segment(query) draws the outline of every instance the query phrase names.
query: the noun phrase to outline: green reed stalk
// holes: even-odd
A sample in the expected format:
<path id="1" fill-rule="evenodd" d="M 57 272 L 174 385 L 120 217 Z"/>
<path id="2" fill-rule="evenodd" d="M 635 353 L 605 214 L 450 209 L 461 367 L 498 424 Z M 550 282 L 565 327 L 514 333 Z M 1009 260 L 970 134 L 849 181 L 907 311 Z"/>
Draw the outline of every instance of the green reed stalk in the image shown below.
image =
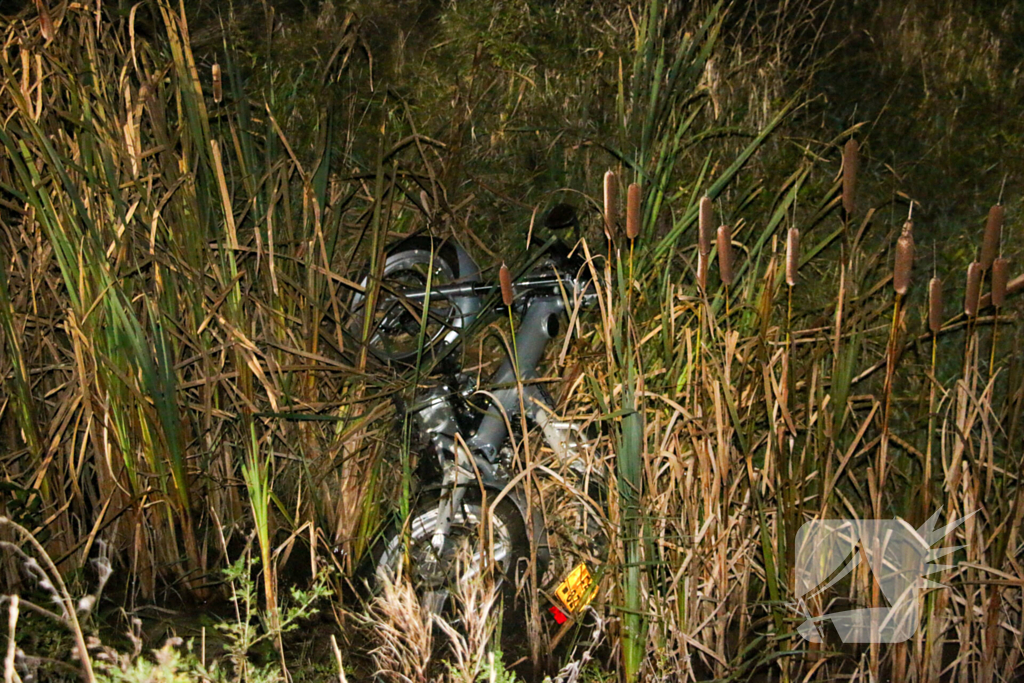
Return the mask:
<path id="1" fill-rule="evenodd" d="M 642 603 L 643 563 L 642 545 L 643 539 L 642 502 L 643 423 L 637 399 L 640 376 L 632 335 L 630 310 L 626 308 L 632 283 L 620 275 L 618 297 L 622 308 L 618 317 L 618 330 L 615 338 L 622 391 L 620 407 L 622 414 L 617 452 L 619 490 L 622 514 L 625 573 L 624 585 L 623 644 L 624 674 L 627 681 L 637 680 L 646 648 L 644 608 Z"/>
<path id="2" fill-rule="evenodd" d="M 250 421 L 250 437 L 245 460 L 242 465 L 242 472 L 252 513 L 260 552 L 266 605 L 270 620 L 270 630 L 274 635 L 282 669 L 287 674 L 280 622 L 276 581 L 276 572 L 273 564 L 269 522 L 271 493 L 270 472 L 270 457 L 261 457 L 261 451 L 255 423 Z"/>
<path id="3" fill-rule="evenodd" d="M 36 413 L 24 357 L 14 319 L 14 311 L 9 294 L 6 264 L 0 270 L 0 326 L 3 330 L 8 354 L 13 366 L 13 378 L 14 390 L 16 417 L 32 459 L 30 466 L 37 467 L 42 465 L 42 445 L 36 421 Z M 39 482 L 44 503 L 49 501 L 48 486 L 48 477 Z"/>
<path id="4" fill-rule="evenodd" d="M 519 416 L 523 436 L 524 466 L 527 473 L 525 486 L 527 518 L 532 518 L 535 503 L 534 494 L 536 487 L 529 444 L 523 390 L 523 379 L 520 370 L 514 318 L 512 308 L 514 301 L 514 292 L 511 274 L 504 261 L 499 270 L 499 282 L 502 301 L 508 315 L 512 345 L 512 362 L 519 404 Z M 528 638 L 530 644 L 531 658 L 535 671 L 540 666 L 540 632 L 537 563 L 537 549 L 532 529 L 528 529 L 527 534 L 530 541 L 529 588 L 530 607 L 529 611 Z"/>

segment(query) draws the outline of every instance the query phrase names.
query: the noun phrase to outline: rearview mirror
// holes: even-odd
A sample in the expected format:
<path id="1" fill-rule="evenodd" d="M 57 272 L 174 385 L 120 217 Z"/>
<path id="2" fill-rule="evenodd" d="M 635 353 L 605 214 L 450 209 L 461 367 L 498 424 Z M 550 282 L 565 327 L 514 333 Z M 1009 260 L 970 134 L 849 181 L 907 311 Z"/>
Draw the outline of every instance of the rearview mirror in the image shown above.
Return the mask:
<path id="1" fill-rule="evenodd" d="M 576 211 L 573 206 L 565 203 L 559 203 L 549 210 L 544 219 L 544 226 L 555 232 L 569 229 L 577 226 L 578 222 Z"/>

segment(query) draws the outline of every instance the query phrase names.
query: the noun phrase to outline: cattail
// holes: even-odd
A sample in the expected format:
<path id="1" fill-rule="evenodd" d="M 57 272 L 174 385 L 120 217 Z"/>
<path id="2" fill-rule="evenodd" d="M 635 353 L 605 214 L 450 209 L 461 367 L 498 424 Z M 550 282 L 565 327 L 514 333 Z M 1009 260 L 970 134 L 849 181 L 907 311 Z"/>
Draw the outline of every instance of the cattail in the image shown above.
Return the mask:
<path id="1" fill-rule="evenodd" d="M 723 284 L 727 285 L 731 285 L 733 281 L 732 259 L 731 238 L 731 231 L 728 225 L 723 225 L 718 228 L 717 235 L 717 240 L 718 254 L 720 277 Z"/>
<path id="2" fill-rule="evenodd" d="M 842 184 L 842 196 L 843 208 L 847 215 L 852 215 L 855 207 L 855 199 L 857 176 L 859 168 L 859 145 L 855 138 L 850 138 L 845 145 L 843 155 Z"/>
<path id="3" fill-rule="evenodd" d="M 618 186 L 617 178 L 614 172 L 610 170 L 604 175 L 604 207 L 605 231 L 608 238 L 611 239 L 617 218 L 617 206 L 616 202 Z"/>
<path id="4" fill-rule="evenodd" d="M 970 317 L 976 316 L 978 312 L 980 296 L 980 288 L 982 268 L 978 262 L 972 262 L 968 268 L 967 281 L 964 305 L 964 311 Z"/>
<path id="5" fill-rule="evenodd" d="M 638 183 L 633 183 L 628 186 L 627 197 L 627 236 L 629 240 L 635 240 L 640 231 L 641 188 Z"/>
<path id="6" fill-rule="evenodd" d="M 53 23 L 48 10 L 43 0 L 36 0 L 37 10 L 39 14 L 40 28 L 41 33 L 45 41 L 51 41 L 55 34 Z"/>
<path id="7" fill-rule="evenodd" d="M 712 200 L 705 195 L 700 201 L 699 208 L 699 229 L 698 240 L 699 254 L 703 256 L 710 254 L 712 241 L 712 236 L 714 232 L 713 224 L 714 220 Z"/>
<path id="8" fill-rule="evenodd" d="M 912 220 L 907 220 L 902 229 L 902 233 L 897 242 L 893 281 L 895 292 L 900 295 L 905 295 L 909 287 L 914 255 L 913 224 Z"/>
<path id="9" fill-rule="evenodd" d="M 419 196 L 422 210 L 429 218 L 431 213 L 430 210 L 429 196 L 425 190 L 421 190 Z"/>
<path id="10" fill-rule="evenodd" d="M 800 236 L 799 229 L 794 227 L 789 229 L 787 237 L 786 254 L 786 281 L 789 286 L 795 286 L 798 280 L 797 275 L 799 264 L 799 242 Z"/>
<path id="11" fill-rule="evenodd" d="M 932 277 L 929 283 L 929 328 L 932 333 L 937 335 L 941 330 L 944 315 L 943 308 L 942 281 L 937 277 Z"/>
<path id="12" fill-rule="evenodd" d="M 1008 267 L 1009 263 L 1006 258 L 1000 257 L 993 260 L 992 268 L 991 301 L 993 306 L 997 309 L 1001 308 L 1005 301 L 1006 292 L 1008 284 Z"/>
<path id="13" fill-rule="evenodd" d="M 222 73 L 220 63 L 215 63 L 212 67 L 213 89 L 213 96 L 214 102 L 219 104 L 223 100 L 222 79 Z"/>
<path id="14" fill-rule="evenodd" d="M 982 243 L 980 262 L 982 268 L 986 270 L 992 267 L 994 261 L 998 255 L 999 251 L 1004 214 L 1003 207 L 997 204 L 991 207 L 989 211 Z"/>
<path id="15" fill-rule="evenodd" d="M 503 263 L 499 272 L 499 279 L 503 302 L 506 307 L 510 307 L 513 302 L 513 291 L 510 272 L 506 265 Z"/>

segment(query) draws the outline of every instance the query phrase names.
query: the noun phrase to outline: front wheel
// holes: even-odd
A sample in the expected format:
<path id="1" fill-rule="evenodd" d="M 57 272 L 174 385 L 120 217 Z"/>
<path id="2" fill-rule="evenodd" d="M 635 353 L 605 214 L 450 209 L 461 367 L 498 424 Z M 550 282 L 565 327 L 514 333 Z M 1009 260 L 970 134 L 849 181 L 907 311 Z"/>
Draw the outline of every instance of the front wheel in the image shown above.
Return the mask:
<path id="1" fill-rule="evenodd" d="M 348 330 L 356 340 L 366 340 L 368 350 L 384 362 L 407 362 L 417 357 L 420 348 L 439 350 L 457 339 L 460 332 L 472 322 L 475 311 L 472 298 L 433 296 L 428 301 L 407 299 L 408 294 L 424 291 L 429 283 L 432 288 L 462 282 L 472 282 L 479 278 L 474 264 L 462 262 L 459 248 L 453 243 L 435 241 L 425 236 L 413 236 L 387 248 L 374 308 L 369 316 L 365 310 L 368 292 L 374 289 L 370 274 L 365 275 L 359 283 L 363 291 L 354 295 L 351 302 L 351 320 Z M 420 320 L 425 308 L 426 320 Z"/>
<path id="2" fill-rule="evenodd" d="M 489 537 L 486 527 L 480 528 L 486 514 L 478 491 L 467 491 L 459 508 L 455 512 L 443 551 L 437 552 L 431 543 L 437 525 L 439 498 L 435 495 L 427 496 L 415 506 L 408 524 L 408 554 L 403 543 L 402 527 L 396 526 L 386 534 L 375 557 L 374 572 L 377 581 L 395 582 L 403 572 L 410 577 L 425 608 L 436 614 L 451 606 L 449 598 L 453 592 L 467 589 L 473 579 L 480 576 L 488 559 L 493 563 L 495 580 L 508 604 L 529 565 L 530 549 L 523 518 L 516 506 L 506 498 L 493 508 L 493 544 L 483 545 L 480 539 Z"/>

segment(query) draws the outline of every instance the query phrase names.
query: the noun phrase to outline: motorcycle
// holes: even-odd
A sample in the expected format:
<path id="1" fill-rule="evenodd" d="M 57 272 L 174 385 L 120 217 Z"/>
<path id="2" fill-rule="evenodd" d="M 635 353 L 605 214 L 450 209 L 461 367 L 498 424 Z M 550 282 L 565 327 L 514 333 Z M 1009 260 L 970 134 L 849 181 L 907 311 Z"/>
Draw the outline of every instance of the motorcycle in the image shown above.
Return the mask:
<path id="1" fill-rule="evenodd" d="M 481 392 L 460 366 L 453 348 L 484 314 L 501 307 L 488 305 L 498 298 L 499 286 L 483 280 L 478 266 L 464 249 L 452 241 L 440 243 L 423 236 L 406 239 L 386 250 L 375 299 L 370 275 L 359 283 L 364 291 L 353 298 L 353 335 L 365 340 L 368 350 L 385 363 L 415 363 L 444 356 L 442 378 L 418 394 L 405 409 L 415 428 L 413 442 L 421 445 L 418 472 L 418 499 L 404 525 L 388 528 L 372 555 L 374 579 L 394 582 L 403 571 L 410 577 L 425 608 L 438 615 L 446 608 L 454 582 L 471 580 L 489 565 L 503 591 L 510 596 L 526 575 L 531 557 L 532 534 L 537 578 L 542 576 L 550 558 L 549 538 L 539 504 L 530 505 L 522 476 L 515 471 L 515 432 L 522 411 L 529 428 L 536 427 L 564 470 L 583 474 L 580 425 L 556 419 L 551 399 L 536 381 L 547 344 L 558 336 L 567 315 L 575 306 L 586 306 L 597 297 L 584 260 L 559 238 L 551 240 L 512 286 L 511 312 L 519 317 L 512 350 L 486 383 L 492 390 Z M 555 591 L 562 605 L 558 615 L 581 607 L 587 595 L 589 572 L 578 567 Z M 543 223 L 556 234 L 578 225 L 574 208 L 561 203 L 549 211 Z M 492 544 L 481 544 L 480 524 L 486 519 L 489 510 Z M 459 547 L 470 545 L 469 560 L 458 561 Z M 588 483 L 600 479 L 587 472 Z"/>

